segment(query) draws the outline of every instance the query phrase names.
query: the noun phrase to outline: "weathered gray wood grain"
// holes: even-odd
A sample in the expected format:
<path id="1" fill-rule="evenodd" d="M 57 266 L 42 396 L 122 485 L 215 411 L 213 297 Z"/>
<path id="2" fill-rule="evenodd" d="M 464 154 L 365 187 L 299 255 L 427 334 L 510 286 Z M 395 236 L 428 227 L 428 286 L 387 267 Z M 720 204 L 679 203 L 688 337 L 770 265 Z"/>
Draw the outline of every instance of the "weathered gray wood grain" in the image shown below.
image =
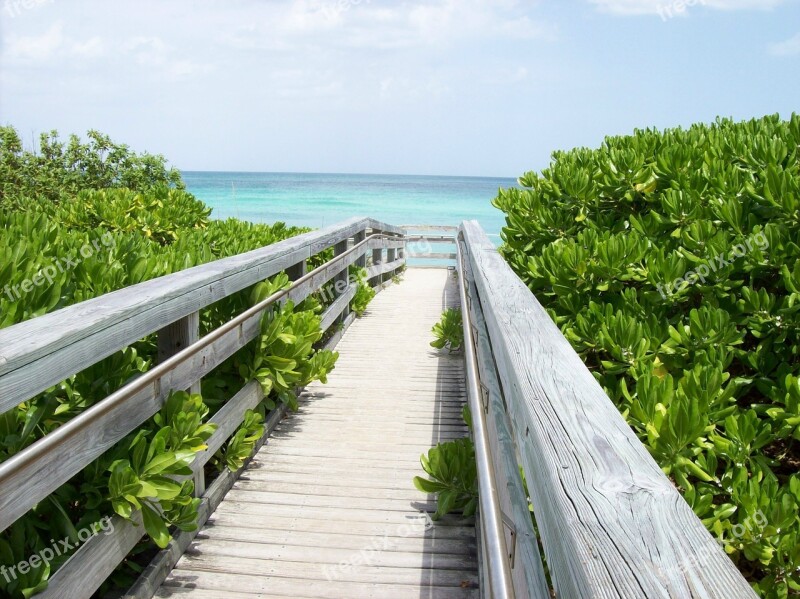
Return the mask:
<path id="1" fill-rule="evenodd" d="M 400 259 L 397 259 L 392 262 L 380 262 L 367 268 L 367 276 L 369 280 L 376 279 L 375 284 L 379 283 L 378 277 L 386 273 L 395 271 L 403 265 L 404 261 Z"/>
<path id="2" fill-rule="evenodd" d="M 413 258 L 422 259 L 448 260 L 455 260 L 457 256 L 455 253 L 451 253 L 429 252 L 431 253 L 417 254 Z"/>
<path id="3" fill-rule="evenodd" d="M 340 316 L 344 319 L 349 315 L 349 310 L 345 311 L 356 292 L 356 285 L 349 285 L 346 289 L 326 310 L 323 314 L 321 320 L 321 330 L 325 332 L 338 320 Z"/>
<path id="4" fill-rule="evenodd" d="M 406 224 L 399 227 L 407 232 L 410 231 L 446 231 L 455 234 L 458 230 L 459 227 L 455 225 L 438 225 L 416 224 Z"/>
<path id="5" fill-rule="evenodd" d="M 184 349 L 198 340 L 200 335 L 200 312 L 195 312 L 161 329 L 157 333 L 158 357 L 158 363 L 161 363 Z M 194 490 L 195 496 L 201 496 L 205 490 L 205 479 L 203 469 L 195 470 L 194 481 Z M 193 394 L 201 394 L 201 382 L 199 378 L 186 390 Z"/>
<path id="6" fill-rule="evenodd" d="M 756 597 L 754 592 L 666 477 L 540 304 L 504 261 L 474 220 L 462 224 L 470 259 L 516 441 L 520 449 L 547 560 L 558 597 L 720 598 Z"/>
<path id="7" fill-rule="evenodd" d="M 255 409 L 264 397 L 260 384 L 256 381 L 250 381 L 210 418 L 209 422 L 218 426 L 206 443 L 207 449 L 197 453 L 191 465 L 192 470 L 196 472 L 201 471 L 205 465 L 238 429 L 242 423 L 247 410 Z"/>

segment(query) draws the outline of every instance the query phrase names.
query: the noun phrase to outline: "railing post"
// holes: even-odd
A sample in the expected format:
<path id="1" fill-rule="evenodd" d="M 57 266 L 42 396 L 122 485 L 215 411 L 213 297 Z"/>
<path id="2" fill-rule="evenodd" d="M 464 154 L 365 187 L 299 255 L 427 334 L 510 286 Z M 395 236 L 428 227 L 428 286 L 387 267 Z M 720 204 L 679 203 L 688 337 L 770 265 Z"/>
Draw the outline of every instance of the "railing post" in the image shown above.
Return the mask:
<path id="1" fill-rule="evenodd" d="M 199 339 L 199 311 L 191 313 L 187 316 L 176 321 L 159 330 L 157 334 L 158 340 L 158 362 L 161 363 L 167 359 L 193 343 Z M 200 379 L 192 384 L 189 390 L 190 393 L 200 393 Z"/>
<path id="2" fill-rule="evenodd" d="M 307 270 L 307 260 L 302 260 L 302 261 L 289 267 L 285 271 L 291 281 L 295 281 L 306 274 Z"/>
<path id="3" fill-rule="evenodd" d="M 158 331 L 157 335 L 158 355 L 158 362 L 162 363 L 170 357 L 179 352 L 199 339 L 199 320 L 200 314 L 198 310 L 185 317 L 170 324 Z M 195 496 L 200 498 L 205 492 L 205 483 L 204 472 L 202 468 L 194 473 Z M 199 378 L 188 390 L 191 394 L 201 394 L 201 382 Z"/>
<path id="4" fill-rule="evenodd" d="M 373 249 L 372 256 L 372 260 L 373 266 L 378 266 L 383 263 L 383 248 Z M 374 287 L 382 282 L 382 275 L 375 275 L 370 281 L 370 285 Z M 374 229 L 372 231 L 373 234 L 380 234 L 382 231 Z"/>
<path id="5" fill-rule="evenodd" d="M 387 263 L 390 264 L 396 260 L 396 256 L 397 248 L 387 248 Z M 385 274 L 383 278 L 385 280 L 389 280 L 395 275 L 395 269 Z"/>
<path id="6" fill-rule="evenodd" d="M 347 291 L 349 284 L 349 268 L 346 268 L 336 275 L 333 279 L 334 296 L 338 297 Z M 345 239 L 334 246 L 334 256 L 338 256 L 348 250 L 348 239 Z M 338 320 L 343 323 L 350 312 L 349 302 L 344 308 L 341 315 Z"/>
<path id="7" fill-rule="evenodd" d="M 360 231 L 354 235 L 354 245 L 358 244 L 366 239 L 366 229 Z M 359 257 L 355 264 L 360 269 L 365 268 L 366 264 L 366 250 L 363 255 Z"/>

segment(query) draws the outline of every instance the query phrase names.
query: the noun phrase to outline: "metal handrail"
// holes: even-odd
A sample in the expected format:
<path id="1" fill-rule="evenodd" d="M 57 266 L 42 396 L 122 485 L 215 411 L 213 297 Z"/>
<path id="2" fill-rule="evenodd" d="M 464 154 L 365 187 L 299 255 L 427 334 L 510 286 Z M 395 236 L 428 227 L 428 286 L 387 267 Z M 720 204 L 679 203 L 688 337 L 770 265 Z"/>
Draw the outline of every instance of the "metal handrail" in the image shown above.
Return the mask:
<path id="1" fill-rule="evenodd" d="M 472 329 L 467 301 L 466 278 L 462 253 L 463 243 L 463 235 L 459 233 L 457 245 L 457 261 L 459 273 L 459 290 L 461 306 L 468 398 L 471 415 L 478 478 L 481 525 L 484 530 L 488 560 L 491 595 L 492 599 L 514 599 L 515 595 L 512 582 L 510 561 L 506 543 L 502 516 L 493 465 L 491 459 L 485 413 L 482 405 L 477 361 L 473 341 Z"/>
<path id="2" fill-rule="evenodd" d="M 426 241 L 446 243 L 456 243 L 456 237 L 452 235 L 427 235 L 413 234 L 411 235 L 407 235 L 403 238 L 407 241 L 410 242 L 425 240 Z"/>
<path id="3" fill-rule="evenodd" d="M 36 442 L 0 464 L 0 487 L 4 484 L 8 477 L 43 457 L 50 451 L 74 435 L 78 434 L 87 424 L 112 410 L 178 366 L 187 361 L 218 339 L 285 296 L 305 282 L 335 263 L 342 260 L 376 238 L 386 238 L 402 240 L 403 236 L 381 233 L 373 233 L 352 247 L 327 262 L 295 280 L 291 285 L 274 293 L 260 302 L 172 356 L 134 380 L 125 385 L 98 403 L 78 415 Z"/>

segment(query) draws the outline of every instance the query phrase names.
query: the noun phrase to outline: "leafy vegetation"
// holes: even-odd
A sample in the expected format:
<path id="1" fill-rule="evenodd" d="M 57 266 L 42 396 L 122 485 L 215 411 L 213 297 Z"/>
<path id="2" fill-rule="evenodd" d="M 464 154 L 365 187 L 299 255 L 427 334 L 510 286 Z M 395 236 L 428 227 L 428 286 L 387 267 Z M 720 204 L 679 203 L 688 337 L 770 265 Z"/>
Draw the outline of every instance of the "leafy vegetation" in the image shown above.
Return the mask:
<path id="1" fill-rule="evenodd" d="M 93 131 L 87 144 L 74 137 L 63 145 L 54 133 L 43 136 L 38 153 L 24 151 L 13 128 L 0 129 L 0 329 L 139 282 L 264 246 L 306 231 L 279 223 L 269 225 L 210 220 L 210 210 L 185 190 L 180 175 L 159 156 L 136 154 Z M 51 544 L 53 539 L 68 539 L 75 545 L 80 531 L 114 513 L 129 519 L 140 509 L 149 539 L 140 544 L 99 592 L 100 596 L 111 586 L 126 588 L 141 568 L 136 558 L 169 541 L 171 527 L 190 531 L 196 524 L 197 504 L 188 467 L 215 429 L 207 421 L 245 382 L 257 377 L 267 396 L 211 461 L 212 476 L 224 468 L 239 469 L 263 432 L 264 416 L 279 400 L 294 404 L 294 386 L 325 377 L 335 364 L 336 353 L 317 351 L 313 346 L 319 339 L 319 303 L 311 298 L 299 306 L 277 306 L 263 317 L 262 335 L 202 379 L 202 394 L 172 393 L 161 411 L 0 534 L 0 565 L 13 566 Z M 0 416 L 0 461 L 5 461 L 150 368 L 157 357 L 156 335 L 150 335 Z M 215 303 L 201 312 L 201 333 L 208 332 L 246 309 L 266 292 L 288 284 L 284 274 Z M 0 595 L 16 599 L 37 593 L 72 553 L 66 552 L 16 577 L 0 575 Z M 310 260 L 312 264 L 330 256 L 328 250 Z"/>
<path id="2" fill-rule="evenodd" d="M 427 456 L 423 454 L 420 461 L 423 469 L 430 478 L 416 476 L 413 480 L 415 487 L 420 491 L 437 495 L 437 509 L 432 519 L 436 520 L 451 512 L 461 512 L 465 516 L 472 516 L 477 509 L 478 493 L 477 473 L 473 443 L 468 437 L 438 444 L 429 450 Z"/>
<path id="3" fill-rule="evenodd" d="M 368 282 L 360 278 L 357 283 L 356 293 L 351 301 L 351 308 L 357 317 L 361 317 L 365 312 L 368 305 L 376 295 L 376 291 L 370 286 Z"/>
<path id="4" fill-rule="evenodd" d="M 429 344 L 434 348 L 441 349 L 447 348 L 451 352 L 458 350 L 463 344 L 463 327 L 461 310 L 457 308 L 448 308 L 442 314 L 441 320 L 431 329 L 436 339 Z"/>
<path id="5" fill-rule="evenodd" d="M 9 209 L 25 198 L 56 203 L 72 200 L 80 191 L 116 188 L 124 188 L 137 192 L 146 191 L 161 186 L 183 189 L 184 185 L 179 172 L 175 169 L 167 167 L 165 157 L 158 155 L 133 153 L 127 146 L 115 143 L 107 136 L 97 131 L 88 131 L 86 143 L 76 135 L 71 135 L 66 142 L 60 140 L 56 130 L 40 136 L 38 151 L 29 151 L 24 149 L 19 135 L 13 127 L 0 127 L 0 208 Z"/>
<path id="6" fill-rule="evenodd" d="M 261 335 L 254 359 L 249 369 L 243 368 L 243 378 L 258 380 L 262 387 L 268 409 L 274 409 L 276 399 L 296 410 L 298 406 L 295 389 L 315 380 L 326 382 L 327 373 L 332 370 L 338 357 L 338 352 L 313 349 L 314 344 L 321 339 L 320 319 L 321 305 L 315 298 L 309 297 L 296 308 L 291 301 L 275 306 L 264 314 L 261 323 Z M 257 304 L 278 291 L 290 287 L 289 277 L 283 272 L 271 281 L 259 283 L 253 290 L 253 304 Z"/>
<path id="7" fill-rule="evenodd" d="M 436 520 L 451 512 L 460 512 L 465 516 L 472 516 L 477 509 L 478 495 L 477 469 L 473 441 L 469 438 L 462 438 L 438 444 L 429 450 L 427 456 L 423 454 L 420 459 L 422 467 L 429 478 L 414 477 L 413 482 L 416 488 L 423 492 L 437 495 L 437 508 L 432 520 Z M 449 309 L 443 313 L 442 322 L 457 320 L 460 328 L 461 322 L 461 310 Z M 462 407 L 462 419 L 472 431 L 472 418 L 468 405 Z M 435 345 L 442 337 L 430 344 L 442 349 L 446 344 Z M 438 335 L 437 330 L 441 323 L 433 327 L 433 333 Z"/>
<path id="8" fill-rule="evenodd" d="M 507 214 L 502 254 L 547 310 L 659 464 L 762 597 L 783 597 L 800 592 L 800 479 L 797 473 L 800 462 L 800 245 L 800 115 L 785 121 L 776 116 L 740 123 L 722 119 L 713 124 L 659 132 L 647 129 L 626 137 L 607 138 L 601 148 L 555 152 L 549 169 L 520 177 L 521 189 L 503 189 L 493 203 Z"/>

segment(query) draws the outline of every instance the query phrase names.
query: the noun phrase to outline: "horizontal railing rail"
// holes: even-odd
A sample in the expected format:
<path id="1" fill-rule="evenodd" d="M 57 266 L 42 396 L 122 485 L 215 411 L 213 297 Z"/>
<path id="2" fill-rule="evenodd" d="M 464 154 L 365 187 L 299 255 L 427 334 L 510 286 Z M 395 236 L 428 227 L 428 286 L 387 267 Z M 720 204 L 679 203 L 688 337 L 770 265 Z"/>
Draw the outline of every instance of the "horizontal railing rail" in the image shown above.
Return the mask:
<path id="1" fill-rule="evenodd" d="M 505 410 L 507 418 L 495 420 L 501 436 L 505 426 L 511 439 L 498 439 L 507 446 L 513 441 L 520 458 L 556 597 L 663 597 L 699 597 L 721 599 L 756 596 L 747 582 L 668 479 L 532 293 L 506 263 L 475 220 L 461 224 L 468 271 L 474 282 L 468 302 L 472 311 L 478 310 L 488 336 L 477 352 L 486 372 L 495 371 L 501 388 L 493 392 L 488 375 L 488 404 Z M 535 538 L 517 536 L 516 556 L 526 549 L 533 555 Z M 507 470 L 507 479 L 497 484 L 512 491 L 522 485 L 519 475 Z M 510 517 L 518 531 L 522 521 L 512 513 Z"/>
<path id="2" fill-rule="evenodd" d="M 407 258 L 409 259 L 409 265 L 417 267 L 455 267 L 457 258 L 456 249 L 456 236 L 458 232 L 458 227 L 441 225 L 404 225 Z"/>
<path id="3" fill-rule="evenodd" d="M 38 393 L 42 383 L 21 384 L 28 378 L 42 377 L 42 366 L 57 358 L 61 363 L 57 371 L 66 378 L 153 332 L 159 331 L 159 364 L 0 464 L 0 531 L 7 527 L 157 412 L 172 390 L 196 388 L 201 378 L 258 336 L 261 318 L 270 305 L 288 300 L 298 302 L 331 283 L 336 296 L 320 317 L 323 332 L 339 321 L 343 326 L 326 344 L 331 348 L 354 317 L 348 309 L 357 285 L 348 275 L 349 266 L 366 267 L 369 254 L 372 262 L 367 274 L 379 284 L 405 266 L 405 241 L 400 229 L 369 219 L 355 219 L 321 231 L 306 234 L 230 259 L 221 260 L 118 291 L 0 331 L 0 352 L 4 357 L 0 414 Z M 48 591 L 36 596 L 89 598 L 145 534 L 137 515 L 132 522 L 114 516 L 113 534 L 93 536 L 53 576 Z M 238 428 L 247 412 L 264 399 L 260 384 L 248 382 L 210 419 L 218 427 L 207 443 L 208 449 L 197 455 L 191 466 L 201 503 L 199 527 L 216 507 L 237 476 L 225 470 L 206 490 L 203 474 L 206 463 Z M 291 286 L 276 293 L 199 339 L 199 309 L 285 270 L 292 276 Z M 333 246 L 335 258 L 306 273 L 306 259 Z M 167 555 L 179 555 L 195 534 L 178 532 Z M 272 412 L 265 435 L 279 422 L 285 407 Z M 39 321 L 46 321 L 50 325 L 44 339 L 28 337 L 44 330 Z M 166 311 L 157 304 L 159 289 L 164 295 L 163 302 L 175 302 Z M 93 348 L 92 340 L 105 339 L 103 347 Z M 79 315 L 89 315 L 82 328 L 78 326 Z M 71 347 L 78 347 L 79 359 L 68 353 Z M 134 330 L 132 321 L 142 326 Z"/>

